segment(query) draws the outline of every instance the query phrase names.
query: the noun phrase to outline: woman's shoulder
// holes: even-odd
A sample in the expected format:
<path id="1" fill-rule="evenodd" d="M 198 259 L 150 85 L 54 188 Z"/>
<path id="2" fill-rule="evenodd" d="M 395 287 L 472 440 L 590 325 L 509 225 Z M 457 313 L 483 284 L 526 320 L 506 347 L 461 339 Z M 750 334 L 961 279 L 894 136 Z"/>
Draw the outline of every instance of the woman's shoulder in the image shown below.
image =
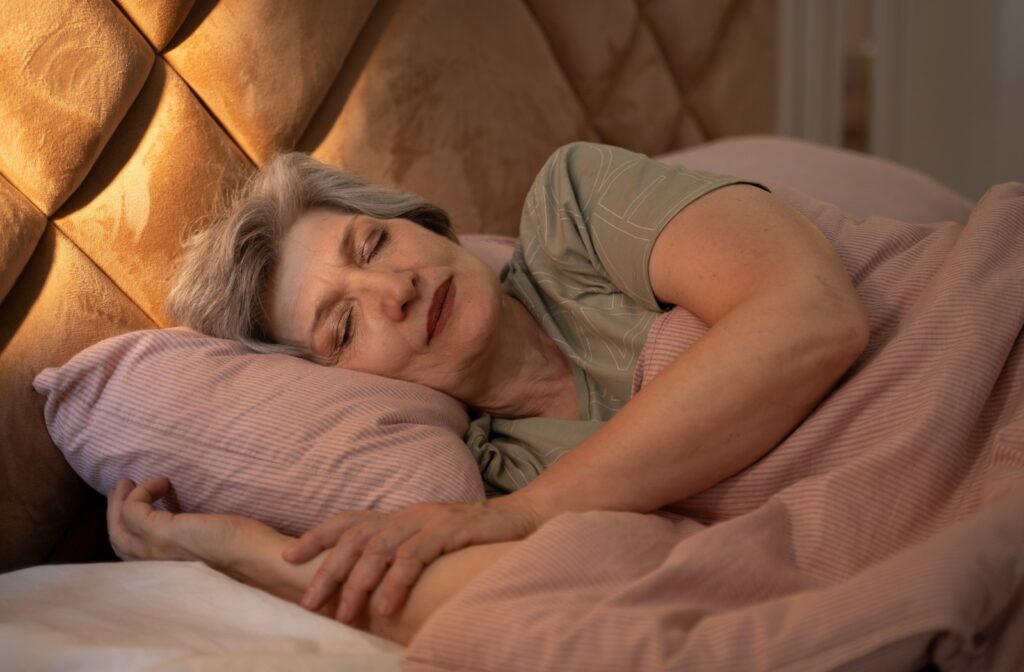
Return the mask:
<path id="1" fill-rule="evenodd" d="M 647 156 L 616 146 L 585 141 L 575 141 L 560 146 L 549 155 L 538 174 L 534 184 L 543 179 L 566 177 L 578 179 L 599 172 L 613 168 L 617 164 L 623 162 L 634 162 L 650 160 Z"/>
<path id="2" fill-rule="evenodd" d="M 599 200 L 601 183 L 625 169 L 632 163 L 650 160 L 644 155 L 609 145 L 583 141 L 577 141 L 561 145 L 551 153 L 537 174 L 525 200 L 520 226 L 520 238 L 537 235 L 539 226 L 551 227 L 557 224 L 559 219 L 581 219 L 585 224 L 593 207 Z"/>

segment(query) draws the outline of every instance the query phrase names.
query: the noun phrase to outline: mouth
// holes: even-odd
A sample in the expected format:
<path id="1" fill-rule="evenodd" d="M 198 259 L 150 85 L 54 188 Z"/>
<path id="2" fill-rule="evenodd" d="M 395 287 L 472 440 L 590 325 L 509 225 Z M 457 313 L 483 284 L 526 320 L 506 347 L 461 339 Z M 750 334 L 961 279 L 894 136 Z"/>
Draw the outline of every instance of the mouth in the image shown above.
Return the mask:
<path id="1" fill-rule="evenodd" d="M 451 312 L 451 306 L 454 298 L 455 290 L 451 277 L 436 288 L 428 314 L 426 326 L 428 344 L 444 326 Z"/>

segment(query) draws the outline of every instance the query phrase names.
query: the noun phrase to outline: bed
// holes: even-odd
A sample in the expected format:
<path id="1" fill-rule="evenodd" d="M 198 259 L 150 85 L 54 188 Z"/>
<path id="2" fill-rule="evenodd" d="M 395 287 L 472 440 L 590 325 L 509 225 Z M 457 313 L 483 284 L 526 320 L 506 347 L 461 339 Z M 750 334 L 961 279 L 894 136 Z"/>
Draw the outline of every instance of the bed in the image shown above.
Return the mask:
<path id="1" fill-rule="evenodd" d="M 999 184 L 975 205 L 912 170 L 882 160 L 761 134 L 771 129 L 775 8 L 769 3 L 605 3 L 597 10 L 547 2 L 475 3 L 365 2 L 282 5 L 238 2 L 88 3 L 43 2 L 13 11 L 8 38 L 17 57 L 0 65 L 0 120 L 13 131 L 0 139 L 0 196 L 5 204 L 0 273 L 4 536 L 0 582 L 0 657 L 10 669 L 889 669 L 1018 669 L 1024 657 L 1024 526 L 1024 345 L 1023 186 Z M 36 376 L 111 336 L 168 325 L 162 304 L 182 233 L 203 220 L 222 193 L 278 149 L 298 148 L 376 180 L 422 194 L 449 210 L 467 244 L 499 268 L 531 178 L 553 148 L 580 139 L 623 145 L 672 163 L 759 180 L 810 217 L 839 248 L 872 311 L 873 346 L 808 424 L 748 470 L 695 498 L 652 515 L 597 512 L 559 516 L 457 594 L 405 648 L 317 616 L 195 563 L 115 563 L 104 532 L 102 488 L 54 444 Z M 672 310 L 653 328 L 634 382 L 637 389 L 702 333 L 698 319 Z"/>

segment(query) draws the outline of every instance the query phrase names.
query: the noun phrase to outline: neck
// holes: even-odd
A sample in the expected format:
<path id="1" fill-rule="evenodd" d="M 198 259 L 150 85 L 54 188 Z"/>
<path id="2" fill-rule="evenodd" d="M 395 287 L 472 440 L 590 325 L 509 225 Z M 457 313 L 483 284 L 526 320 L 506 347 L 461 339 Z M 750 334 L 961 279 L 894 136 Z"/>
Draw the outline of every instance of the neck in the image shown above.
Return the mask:
<path id="1" fill-rule="evenodd" d="M 503 293 L 497 338 L 484 359 L 486 374 L 480 377 L 473 376 L 478 384 L 462 397 L 471 407 L 498 417 L 516 418 L 529 417 L 556 417 L 570 419 L 578 418 L 577 403 L 570 364 L 555 342 L 517 299 Z"/>

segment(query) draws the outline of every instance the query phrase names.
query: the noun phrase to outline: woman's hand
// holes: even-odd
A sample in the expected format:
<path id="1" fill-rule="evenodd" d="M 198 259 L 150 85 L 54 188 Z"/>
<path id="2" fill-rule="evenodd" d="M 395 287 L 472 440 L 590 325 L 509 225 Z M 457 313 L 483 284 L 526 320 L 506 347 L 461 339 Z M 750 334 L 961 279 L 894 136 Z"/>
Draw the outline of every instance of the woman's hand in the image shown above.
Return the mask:
<path id="1" fill-rule="evenodd" d="M 342 586 L 336 618 L 348 624 L 361 611 L 371 593 L 379 586 L 381 590 L 380 610 L 381 616 L 389 616 L 399 611 L 412 587 L 426 566 L 442 555 L 471 545 L 518 540 L 530 535 L 542 522 L 535 510 L 510 495 L 485 501 L 465 503 L 424 503 L 412 505 L 396 513 L 386 514 L 364 511 L 344 512 L 328 519 L 305 534 L 281 554 L 284 559 L 293 563 L 306 562 L 322 551 L 333 547 L 316 573 L 300 604 L 308 609 L 317 610 Z"/>
<path id="2" fill-rule="evenodd" d="M 206 560 L 201 550 L 228 546 L 246 520 L 240 517 L 214 514 L 177 514 L 152 508 L 153 503 L 166 495 L 170 487 L 170 479 L 160 476 L 136 485 L 128 479 L 121 479 L 108 496 L 107 523 L 111 544 L 117 556 L 123 560 L 161 559 L 166 560 Z"/>

